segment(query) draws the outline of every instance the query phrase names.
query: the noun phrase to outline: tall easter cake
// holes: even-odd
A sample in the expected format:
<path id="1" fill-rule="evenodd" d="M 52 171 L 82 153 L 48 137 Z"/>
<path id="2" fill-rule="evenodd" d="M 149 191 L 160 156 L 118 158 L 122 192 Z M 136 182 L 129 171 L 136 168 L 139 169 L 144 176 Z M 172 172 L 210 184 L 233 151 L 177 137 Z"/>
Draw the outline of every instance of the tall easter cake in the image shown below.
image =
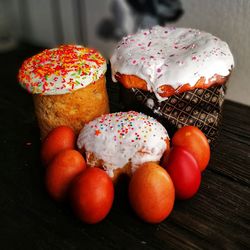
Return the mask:
<path id="1" fill-rule="evenodd" d="M 41 132 L 42 139 L 54 128 L 61 125 L 66 125 L 72 127 L 77 134 L 85 123 L 105 113 L 109 112 L 108 98 L 106 88 L 106 81 L 104 75 L 106 71 L 106 61 L 99 52 L 94 49 L 87 48 L 77 45 L 63 45 L 57 48 L 46 50 L 24 61 L 19 71 L 19 81 L 22 87 L 34 95 L 33 96 L 37 118 Z"/>

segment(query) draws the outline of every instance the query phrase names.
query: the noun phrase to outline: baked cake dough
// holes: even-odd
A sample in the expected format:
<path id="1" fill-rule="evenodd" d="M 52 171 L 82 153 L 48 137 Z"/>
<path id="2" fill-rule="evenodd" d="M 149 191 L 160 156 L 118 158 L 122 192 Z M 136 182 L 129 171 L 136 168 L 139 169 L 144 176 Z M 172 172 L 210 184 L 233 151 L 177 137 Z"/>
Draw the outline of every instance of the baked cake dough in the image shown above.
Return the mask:
<path id="1" fill-rule="evenodd" d="M 125 37 L 120 41 L 114 51 L 110 60 L 112 69 L 112 76 L 114 81 L 119 81 L 127 88 L 136 88 L 153 92 L 160 101 L 166 100 L 169 96 L 197 88 L 207 88 L 216 84 L 224 84 L 227 80 L 234 65 L 234 60 L 227 43 L 216 37 L 208 33 L 194 29 L 156 26 L 151 29 L 143 30 Z"/>
<path id="2" fill-rule="evenodd" d="M 24 61 L 19 71 L 18 77 L 21 86 L 33 95 L 35 110 L 41 133 L 42 139 L 54 128 L 61 125 L 67 125 L 72 127 L 77 134 L 85 123 L 105 113 L 109 112 L 108 96 L 107 96 L 105 75 L 106 69 L 106 61 L 99 52 L 94 49 L 87 48 L 77 45 L 62 45 L 57 48 L 46 50 Z"/>
<path id="3" fill-rule="evenodd" d="M 159 162 L 164 152 L 170 150 L 168 134 L 166 130 L 158 121 L 153 118 L 134 111 L 130 111 L 128 112 L 122 112 L 107 114 L 100 117 L 86 124 L 81 131 L 77 140 L 77 145 L 80 150 L 85 153 L 86 157 L 87 165 L 91 167 L 102 167 L 114 181 L 122 174 L 132 175 L 132 174 L 139 166 L 145 162 Z"/>

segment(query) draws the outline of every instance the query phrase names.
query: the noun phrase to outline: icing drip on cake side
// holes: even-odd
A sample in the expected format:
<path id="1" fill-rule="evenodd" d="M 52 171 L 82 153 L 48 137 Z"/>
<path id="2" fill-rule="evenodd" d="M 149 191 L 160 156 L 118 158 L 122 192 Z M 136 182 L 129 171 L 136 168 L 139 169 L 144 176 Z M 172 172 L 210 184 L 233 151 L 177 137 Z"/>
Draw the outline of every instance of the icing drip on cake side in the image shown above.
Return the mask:
<path id="1" fill-rule="evenodd" d="M 100 117 L 86 124 L 80 133 L 77 142 L 78 149 L 84 148 L 87 153 L 89 152 L 94 153 L 97 158 L 104 160 L 104 168 L 111 177 L 113 176 L 113 171 L 118 168 L 123 168 L 130 160 L 132 165 L 132 173 L 136 168 L 137 166 L 145 162 L 152 161 L 159 161 L 166 148 L 166 140 L 169 138 L 166 129 L 157 121 L 153 118 L 134 111 L 122 112 L 107 114 Z"/>
<path id="2" fill-rule="evenodd" d="M 193 87 L 201 77 L 205 78 L 206 83 L 216 74 L 222 76 L 228 76 L 234 65 L 234 60 L 227 43 L 208 33 L 193 29 L 156 26 L 148 30 L 142 30 L 135 34 L 129 35 L 121 40 L 118 44 L 110 60 L 112 68 L 112 77 L 115 82 L 115 76 L 117 73 L 129 75 L 134 75 L 146 81 L 148 90 L 153 91 L 160 101 L 167 99 L 160 96 L 160 87 L 164 85 L 170 85 L 175 89 L 187 83 Z"/>

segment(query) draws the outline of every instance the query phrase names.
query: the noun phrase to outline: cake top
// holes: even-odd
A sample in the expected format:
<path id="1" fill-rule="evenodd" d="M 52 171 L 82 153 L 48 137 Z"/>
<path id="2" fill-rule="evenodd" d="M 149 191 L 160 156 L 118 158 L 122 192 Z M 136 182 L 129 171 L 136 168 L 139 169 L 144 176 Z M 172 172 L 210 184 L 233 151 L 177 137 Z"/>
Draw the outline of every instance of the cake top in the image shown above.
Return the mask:
<path id="1" fill-rule="evenodd" d="M 118 168 L 124 167 L 130 160 L 132 164 L 132 173 L 136 168 L 137 166 L 145 162 L 152 161 L 159 161 L 166 149 L 166 142 L 169 138 L 166 130 L 158 121 L 153 118 L 134 111 L 122 112 L 107 114 L 100 117 L 86 124 L 80 133 L 77 142 L 78 149 L 83 149 L 87 152 L 94 153 L 97 158 L 104 160 L 104 167 L 108 174 L 113 178 L 113 171 Z"/>
<path id="2" fill-rule="evenodd" d="M 151 29 L 138 31 L 136 34 L 129 35 L 123 38 L 118 44 L 110 60 L 112 68 L 112 75 L 114 82 L 116 73 L 130 75 L 134 75 L 146 81 L 148 90 L 153 91 L 160 101 L 166 99 L 159 95 L 161 86 L 166 85 L 170 85 L 175 89 L 187 83 L 194 86 L 201 77 L 205 78 L 206 84 L 216 74 L 222 76 L 228 76 L 234 65 L 234 60 L 227 43 L 208 33 L 193 29 L 155 26 Z"/>
<path id="3" fill-rule="evenodd" d="M 91 83 L 97 81 L 106 71 L 106 61 L 99 52 L 94 49 L 87 48 L 77 45 L 63 45 L 56 48 L 42 51 L 42 52 L 24 61 L 19 71 L 18 79 L 22 87 L 23 87 L 32 94 L 36 94 L 55 95 L 68 93 L 70 92 L 86 86 Z"/>

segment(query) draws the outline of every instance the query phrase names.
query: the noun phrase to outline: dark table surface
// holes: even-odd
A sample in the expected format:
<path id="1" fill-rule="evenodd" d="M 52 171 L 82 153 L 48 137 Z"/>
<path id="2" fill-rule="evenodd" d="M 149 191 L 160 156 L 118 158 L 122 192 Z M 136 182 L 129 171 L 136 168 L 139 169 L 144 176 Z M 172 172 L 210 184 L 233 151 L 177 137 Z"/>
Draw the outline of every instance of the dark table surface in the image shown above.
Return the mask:
<path id="1" fill-rule="evenodd" d="M 39 159 L 39 151 L 40 147 L 39 132 L 35 119 L 32 100 L 31 96 L 18 86 L 16 77 L 18 69 L 25 58 L 40 50 L 32 46 L 22 45 L 14 51 L 0 54 L 1 89 L 0 94 L 0 149 L 1 161 L 0 174 L 0 249 L 143 249 L 250 249 L 250 107 L 229 101 L 225 101 L 222 128 L 217 145 L 213 151 L 210 163 L 206 171 L 202 175 L 202 183 L 198 194 L 193 198 L 187 201 L 177 201 L 172 213 L 163 223 L 156 225 L 147 224 L 143 222 L 134 215 L 128 203 L 125 183 L 116 187 L 116 197 L 112 210 L 105 220 L 95 225 L 85 225 L 74 216 L 68 204 L 60 204 L 53 201 L 46 192 L 44 186 L 44 171 Z M 113 88 L 109 87 L 112 111 L 118 111 L 121 107 Z"/>

